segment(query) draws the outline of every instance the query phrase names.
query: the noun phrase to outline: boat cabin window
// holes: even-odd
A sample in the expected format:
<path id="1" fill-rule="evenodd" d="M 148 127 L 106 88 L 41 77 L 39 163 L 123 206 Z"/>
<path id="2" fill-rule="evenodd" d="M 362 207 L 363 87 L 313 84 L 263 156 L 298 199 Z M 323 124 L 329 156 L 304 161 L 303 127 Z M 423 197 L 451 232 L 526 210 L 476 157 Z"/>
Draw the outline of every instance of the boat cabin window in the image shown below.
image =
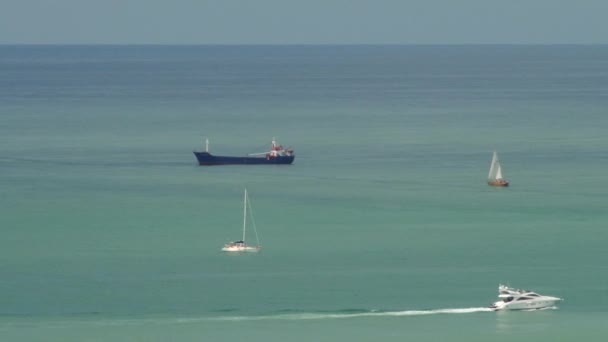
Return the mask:
<path id="1" fill-rule="evenodd" d="M 528 295 L 528 296 L 533 297 L 539 297 L 541 296 L 535 293 L 531 293 L 529 294 Z"/>
<path id="2" fill-rule="evenodd" d="M 504 302 L 509 302 L 513 300 L 513 297 L 509 296 L 511 297 L 507 297 L 505 300 L 504 298 Z"/>
<path id="3" fill-rule="evenodd" d="M 533 298 L 525 297 L 521 297 L 517 299 L 518 301 L 525 300 L 529 300 Z"/>

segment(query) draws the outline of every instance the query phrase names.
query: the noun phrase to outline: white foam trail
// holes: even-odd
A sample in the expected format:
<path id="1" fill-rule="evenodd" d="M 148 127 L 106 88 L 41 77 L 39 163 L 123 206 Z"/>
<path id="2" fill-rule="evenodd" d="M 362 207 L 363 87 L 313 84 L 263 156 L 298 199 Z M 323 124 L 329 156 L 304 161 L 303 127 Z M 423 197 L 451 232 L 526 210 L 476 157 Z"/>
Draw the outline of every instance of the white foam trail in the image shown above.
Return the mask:
<path id="1" fill-rule="evenodd" d="M 256 316 L 234 316 L 200 317 L 166 318 L 157 317 L 153 318 L 101 319 L 97 317 L 91 320 L 87 319 L 69 320 L 55 320 L 43 323 L 44 325 L 58 327 L 69 327 L 75 324 L 103 326 L 123 326 L 156 324 L 160 325 L 171 324 L 193 324 L 203 322 L 215 322 L 222 321 L 227 322 L 236 321 L 289 320 L 293 321 L 302 320 L 319 320 L 342 319 L 349 319 L 363 317 L 382 317 L 415 316 L 442 314 L 463 314 L 479 312 L 490 312 L 494 310 L 484 307 L 476 307 L 472 308 L 452 308 L 428 310 L 386 311 L 378 311 L 374 310 L 358 312 L 312 313 L 292 313 Z M 29 323 L 15 322 L 6 322 L 2 323 L 3 326 L 12 325 L 29 324 Z"/>
<path id="2" fill-rule="evenodd" d="M 303 313 L 260 316 L 225 316 L 213 318 L 209 320 L 224 321 L 265 320 L 313 320 L 336 319 L 344 319 L 362 317 L 412 316 L 416 316 L 440 314 L 462 314 L 480 312 L 490 312 L 494 310 L 484 307 L 475 307 L 473 308 L 454 308 L 427 310 L 414 310 L 398 311 L 376 312 L 372 311 L 368 312 L 346 313 Z"/>
<path id="3" fill-rule="evenodd" d="M 116 319 L 100 319 L 96 318 L 92 320 L 85 319 L 79 320 L 60 320 L 43 323 L 46 325 L 55 326 L 71 326 L 75 324 L 91 325 L 112 326 L 142 325 L 153 324 L 163 325 L 166 324 L 193 324 L 203 322 L 215 322 L 222 321 L 226 322 L 274 320 L 289 320 L 293 321 L 302 320 L 320 320 L 343 319 L 350 319 L 364 317 L 386 317 L 417 316 L 447 314 L 463 314 L 483 312 L 494 312 L 494 310 L 486 307 L 471 307 L 469 308 L 451 308 L 424 310 L 382 311 L 373 310 L 358 312 L 353 312 L 291 313 L 255 316 L 227 316 L 205 317 L 160 318 L 162 317 L 148 318 Z M 13 324 L 17 325 L 26 324 L 21 322 L 3 322 L 4 326 Z M 539 310 L 554 310 L 558 308 L 554 306 Z M 536 311 L 539 309 L 529 310 Z"/>

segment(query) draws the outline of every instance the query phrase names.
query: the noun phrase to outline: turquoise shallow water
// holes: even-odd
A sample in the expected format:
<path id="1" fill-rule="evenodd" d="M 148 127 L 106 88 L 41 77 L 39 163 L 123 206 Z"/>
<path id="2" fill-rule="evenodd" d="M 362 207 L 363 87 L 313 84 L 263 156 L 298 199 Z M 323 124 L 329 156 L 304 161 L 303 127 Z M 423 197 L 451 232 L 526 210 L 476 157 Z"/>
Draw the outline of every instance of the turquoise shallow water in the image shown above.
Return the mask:
<path id="1" fill-rule="evenodd" d="M 605 180 L 607 158 L 608 48 L 603 46 L 138 46 L 0 46 L 0 225 L 4 237 L 0 241 L 0 336 L 4 340 L 225 340 L 246 334 L 250 340 L 361 340 L 396 337 L 420 340 L 596 340 L 607 335 L 608 282 L 605 246 L 608 241 Z M 296 149 L 295 165 L 283 167 L 198 167 L 191 151 L 202 146 L 204 136 L 210 137 L 212 153 L 235 154 L 263 151 L 273 136 Z M 556 311 L 497 313 L 481 310 L 495 299 L 500 282 L 566 298 Z M 248 187 L 263 249 L 258 255 L 229 256 L 218 251 L 224 242 L 240 237 L 243 187 Z M 493 149 L 498 150 L 510 189 L 489 188 L 485 181 Z"/>

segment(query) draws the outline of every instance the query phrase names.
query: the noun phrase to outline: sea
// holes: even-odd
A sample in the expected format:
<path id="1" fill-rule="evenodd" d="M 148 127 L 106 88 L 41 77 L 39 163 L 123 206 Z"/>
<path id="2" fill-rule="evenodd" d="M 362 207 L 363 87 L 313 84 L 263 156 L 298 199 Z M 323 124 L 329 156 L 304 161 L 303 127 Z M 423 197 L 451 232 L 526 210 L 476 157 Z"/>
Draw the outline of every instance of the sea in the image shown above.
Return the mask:
<path id="1" fill-rule="evenodd" d="M 608 333 L 608 45 L 121 45 L 0 45 L 0 341 L 340 341 L 606 341 Z M 272 138 L 296 151 L 293 165 L 233 166 L 199 166 L 192 152 L 203 148 L 208 138 L 210 153 L 236 156 L 268 151 Z M 565 299 L 554 307 L 537 311 L 493 312 L 487 306 L 497 300 L 499 283 Z M 220 251 L 224 243 L 242 238 L 244 188 L 248 192 L 261 252 L 231 255 Z M 491 187 L 485 184 L 493 151 L 497 151 L 509 188 Z M 248 242 L 253 243 L 254 232 L 248 227 Z"/>

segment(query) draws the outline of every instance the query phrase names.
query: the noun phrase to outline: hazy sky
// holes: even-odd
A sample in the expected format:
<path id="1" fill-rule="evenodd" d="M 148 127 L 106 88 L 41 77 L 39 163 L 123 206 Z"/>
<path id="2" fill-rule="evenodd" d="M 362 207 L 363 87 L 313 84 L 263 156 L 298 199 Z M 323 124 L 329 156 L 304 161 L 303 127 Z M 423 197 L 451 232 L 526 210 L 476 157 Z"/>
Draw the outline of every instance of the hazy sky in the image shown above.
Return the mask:
<path id="1" fill-rule="evenodd" d="M 559 43 L 608 44 L 608 0 L 355 0 L 0 0 L 0 44 L 28 43 L 145 44 L 426 44 L 500 43 Z"/>

